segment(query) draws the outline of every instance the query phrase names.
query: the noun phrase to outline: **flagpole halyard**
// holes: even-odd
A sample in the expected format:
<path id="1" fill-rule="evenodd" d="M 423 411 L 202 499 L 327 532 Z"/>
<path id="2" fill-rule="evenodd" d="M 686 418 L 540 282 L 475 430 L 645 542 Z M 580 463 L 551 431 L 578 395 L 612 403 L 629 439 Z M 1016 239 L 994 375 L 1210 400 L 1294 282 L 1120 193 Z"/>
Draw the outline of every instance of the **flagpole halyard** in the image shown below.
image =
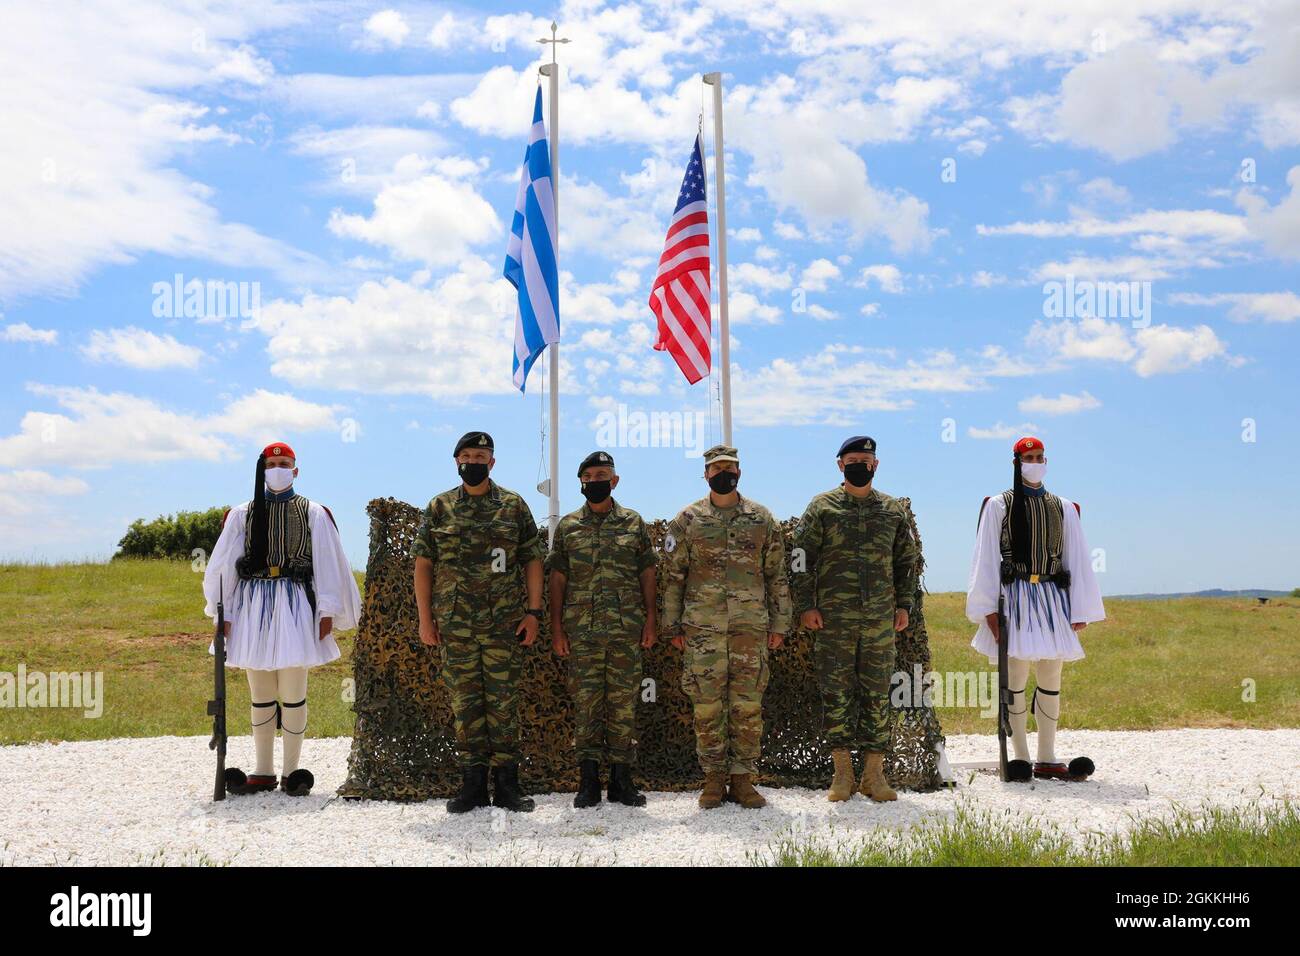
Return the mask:
<path id="1" fill-rule="evenodd" d="M 717 211 L 718 269 L 720 360 L 720 374 L 722 394 L 722 423 L 724 444 L 733 445 L 729 345 L 729 324 L 727 270 L 727 232 L 725 210 L 725 189 L 722 99 L 722 77 L 720 72 L 712 72 L 703 75 L 703 82 L 712 86 L 714 123 L 715 157 L 715 190 Z"/>
<path id="2" fill-rule="evenodd" d="M 559 382 L 560 378 L 559 355 L 559 341 L 549 344 L 548 364 L 550 423 L 549 446 L 548 544 L 552 543 L 559 520 Z M 552 61 L 540 67 L 540 73 L 549 79 L 549 135 L 551 174 L 551 186 L 554 203 L 553 221 L 555 230 L 554 238 L 556 270 L 557 279 L 559 274 L 558 188 L 559 184 L 558 134 L 559 120 L 558 95 L 559 88 L 556 52 L 560 43 L 569 43 L 569 38 L 557 38 L 557 23 L 551 22 L 551 38 L 542 38 L 538 42 L 551 45 Z"/>

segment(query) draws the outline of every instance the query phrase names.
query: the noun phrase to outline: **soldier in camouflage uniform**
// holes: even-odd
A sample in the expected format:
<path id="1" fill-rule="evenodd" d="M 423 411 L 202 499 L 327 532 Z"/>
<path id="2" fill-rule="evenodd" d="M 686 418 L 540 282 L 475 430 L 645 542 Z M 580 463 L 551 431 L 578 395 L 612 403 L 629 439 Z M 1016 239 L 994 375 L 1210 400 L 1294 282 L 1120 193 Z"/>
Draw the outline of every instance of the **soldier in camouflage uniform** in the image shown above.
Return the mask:
<path id="1" fill-rule="evenodd" d="M 855 788 L 852 750 L 866 752 L 860 792 L 879 802 L 898 798 L 883 774 L 883 758 L 889 743 L 889 687 L 895 660 L 895 633 L 906 629 L 915 591 L 916 548 L 904 507 L 894 498 L 877 491 L 872 484 L 878 463 L 874 439 L 857 435 L 842 443 L 837 460 L 845 481 L 836 489 L 817 495 L 808 506 L 795 532 L 791 562 L 793 595 L 801 626 L 815 634 L 815 666 L 822 702 L 824 732 L 832 749 L 834 773 L 829 800 L 849 800 Z"/>
<path id="2" fill-rule="evenodd" d="M 768 650 L 780 647 L 790 623 L 790 605 L 782 528 L 767 509 L 742 497 L 735 490 L 741 473 L 736 449 L 719 444 L 704 453 L 705 475 L 711 494 L 681 511 L 670 524 L 665 540 L 664 631 L 678 648 L 684 648 L 683 687 L 693 702 L 698 755 L 706 782 L 698 804 L 705 810 L 720 806 L 724 798 L 757 809 L 767 802 L 752 786 L 762 739 L 762 696 L 768 680 Z"/>
<path id="3" fill-rule="evenodd" d="M 535 804 L 521 793 L 518 780 L 519 749 L 515 694 L 520 668 L 520 646 L 530 646 L 537 638 L 541 617 L 543 551 L 533 516 L 523 498 L 489 480 L 495 446 L 487 432 L 471 432 L 459 439 L 454 454 L 462 484 L 430 500 L 411 551 L 415 559 L 414 582 L 420 622 L 420 640 L 427 645 L 444 647 L 443 675 L 451 697 L 463 781 L 461 793 L 447 804 L 448 812 L 460 813 L 488 804 L 488 766 L 493 776 L 492 805 L 516 811 L 531 811 Z"/>
<path id="4" fill-rule="evenodd" d="M 569 676 L 575 708 L 576 747 L 581 779 L 573 806 L 586 809 L 601 802 L 600 765 L 607 755 L 610 762 L 608 800 L 630 806 L 643 806 L 646 801 L 633 782 L 631 772 L 635 749 L 635 702 L 642 671 L 641 649 L 653 646 L 656 639 L 656 558 L 645 523 L 638 513 L 619 504 L 610 494 L 618 482 L 613 457 L 599 450 L 582 461 L 577 472 L 587 504 L 559 520 L 548 561 L 552 644 L 556 655 L 570 658 Z"/>

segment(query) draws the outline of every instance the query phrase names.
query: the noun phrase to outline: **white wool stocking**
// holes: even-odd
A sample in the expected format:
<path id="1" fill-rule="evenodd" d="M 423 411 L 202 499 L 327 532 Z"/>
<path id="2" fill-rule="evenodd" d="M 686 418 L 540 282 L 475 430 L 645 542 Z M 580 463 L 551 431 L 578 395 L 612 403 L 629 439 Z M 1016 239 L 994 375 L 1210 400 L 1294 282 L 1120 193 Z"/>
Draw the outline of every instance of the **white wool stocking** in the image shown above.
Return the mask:
<path id="1" fill-rule="evenodd" d="M 1014 694 L 1009 710 L 1009 720 L 1011 727 L 1015 760 L 1029 761 L 1029 751 L 1027 739 L 1027 709 L 1025 692 L 1030 666 L 1030 662 L 1012 657 L 1008 659 L 1008 682 Z"/>
<path id="2" fill-rule="evenodd" d="M 1055 742 L 1061 704 L 1060 695 L 1063 660 L 1039 660 L 1035 667 L 1036 686 L 1034 709 L 1037 733 L 1037 758 L 1040 763 L 1056 763 Z"/>
<path id="3" fill-rule="evenodd" d="M 274 776 L 274 744 L 276 733 L 277 697 L 277 672 L 248 669 L 247 674 L 251 699 L 251 725 L 255 748 L 256 761 L 253 774 L 263 776 Z"/>
<path id="4" fill-rule="evenodd" d="M 301 749 L 307 722 L 306 690 L 308 673 L 306 667 L 283 668 L 274 672 L 278 685 L 279 698 L 282 705 L 282 775 L 287 777 L 298 769 Z"/>

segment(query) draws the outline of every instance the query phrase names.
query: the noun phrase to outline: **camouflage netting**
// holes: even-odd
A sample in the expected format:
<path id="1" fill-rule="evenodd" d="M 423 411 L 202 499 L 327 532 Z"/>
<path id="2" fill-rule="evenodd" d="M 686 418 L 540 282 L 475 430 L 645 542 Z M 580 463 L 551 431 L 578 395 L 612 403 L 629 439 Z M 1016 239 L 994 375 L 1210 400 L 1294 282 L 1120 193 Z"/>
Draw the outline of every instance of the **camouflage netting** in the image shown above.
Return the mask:
<path id="1" fill-rule="evenodd" d="M 350 799 L 419 800 L 454 795 L 459 785 L 451 707 L 445 685 L 439 680 L 440 650 L 419 643 L 410 549 L 421 515 L 420 509 L 391 498 L 370 502 L 371 533 L 363 612 L 353 650 L 356 722 L 347 780 L 338 793 Z M 763 702 L 764 730 L 759 783 L 776 786 L 829 787 L 832 762 L 820 732 L 820 710 L 809 634 L 795 630 L 771 657 L 770 681 Z M 551 653 L 545 615 L 540 640 L 525 652 L 518 696 L 523 758 L 520 780 L 529 792 L 576 791 L 573 710 L 565 679 L 566 662 Z M 676 791 L 700 788 L 703 779 L 697 762 L 690 703 L 680 686 L 682 653 L 663 640 L 643 655 L 644 677 L 653 681 L 653 694 L 643 693 L 637 708 L 638 782 L 644 789 Z M 924 791 L 939 786 L 936 748 L 943 740 L 937 715 L 931 707 L 895 708 L 886 772 L 894 786 Z M 897 641 L 897 671 L 910 675 L 931 669 L 920 586 L 910 625 Z M 658 520 L 651 525 L 652 540 L 659 549 L 666 523 Z M 783 523 L 788 543 L 794 520 Z M 918 546 L 918 582 L 924 564 Z M 908 499 L 903 500 L 916 530 Z"/>

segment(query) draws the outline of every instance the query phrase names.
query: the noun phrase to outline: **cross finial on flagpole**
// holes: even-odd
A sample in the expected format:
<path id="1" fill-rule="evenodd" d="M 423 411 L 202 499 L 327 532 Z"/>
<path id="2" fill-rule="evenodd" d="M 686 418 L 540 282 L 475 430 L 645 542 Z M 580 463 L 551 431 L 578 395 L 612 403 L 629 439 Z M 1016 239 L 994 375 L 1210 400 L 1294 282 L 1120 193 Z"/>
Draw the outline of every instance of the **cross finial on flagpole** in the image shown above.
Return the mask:
<path id="1" fill-rule="evenodd" d="M 552 44 L 552 64 L 556 64 L 556 50 L 558 44 L 571 42 L 569 38 L 557 38 L 556 35 L 558 28 L 557 23 L 553 21 L 551 24 L 551 38 L 540 38 L 537 42 L 544 44 Z"/>

